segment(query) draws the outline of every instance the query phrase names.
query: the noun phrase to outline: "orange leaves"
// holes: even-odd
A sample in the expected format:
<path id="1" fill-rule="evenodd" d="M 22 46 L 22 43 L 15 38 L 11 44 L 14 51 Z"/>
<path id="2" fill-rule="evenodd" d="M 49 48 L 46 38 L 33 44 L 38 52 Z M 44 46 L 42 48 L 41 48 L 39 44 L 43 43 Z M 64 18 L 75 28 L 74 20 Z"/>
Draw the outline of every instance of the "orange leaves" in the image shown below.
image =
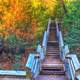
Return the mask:
<path id="1" fill-rule="evenodd" d="M 3 13 L 3 16 L 0 17 L 2 20 L 4 20 L 4 23 L 0 25 L 0 31 L 2 31 L 2 35 L 4 36 L 5 35 L 7 36 L 12 27 L 12 30 L 14 31 L 14 27 L 15 25 L 14 24 L 16 21 L 19 21 L 19 20 L 24 20 L 24 10 L 23 10 L 23 7 L 19 1 L 19 0 L 0 0 L 0 4 L 2 4 L 2 5 L 0 5 L 0 12 Z M 10 8 L 7 10 L 8 7 L 1 3 L 9 4 L 10 5 Z M 21 32 L 19 30 L 17 30 L 18 32 L 16 34 L 20 35 Z M 6 32 L 7 32 L 7 33 Z M 14 33 L 15 33 L 15 32 Z M 6 34 L 5 33 L 6 33 Z"/>
<path id="2" fill-rule="evenodd" d="M 4 15 L 0 17 L 4 22 L 2 22 L 4 23 L 0 25 L 0 32 L 2 29 L 2 33 L 4 33 L 3 35 L 7 36 L 11 34 L 9 33 L 13 32 L 15 35 L 16 33 L 16 36 L 21 38 L 25 38 L 30 35 L 30 33 L 32 34 L 35 39 L 36 39 L 37 32 L 40 31 L 39 29 L 43 30 L 42 27 L 43 29 L 42 25 L 44 25 L 44 21 L 42 22 L 38 22 L 44 20 L 45 20 L 48 14 L 48 12 L 50 16 L 52 11 L 53 13 L 53 10 L 56 4 L 56 0 L 0 0 L 0 4 L 1 4 L 3 5 L 0 5 L 0 12 L 4 13 L 2 14 Z M 3 4 L 4 2 L 6 4 Z M 38 15 L 39 17 L 39 18 L 37 17 Z"/>

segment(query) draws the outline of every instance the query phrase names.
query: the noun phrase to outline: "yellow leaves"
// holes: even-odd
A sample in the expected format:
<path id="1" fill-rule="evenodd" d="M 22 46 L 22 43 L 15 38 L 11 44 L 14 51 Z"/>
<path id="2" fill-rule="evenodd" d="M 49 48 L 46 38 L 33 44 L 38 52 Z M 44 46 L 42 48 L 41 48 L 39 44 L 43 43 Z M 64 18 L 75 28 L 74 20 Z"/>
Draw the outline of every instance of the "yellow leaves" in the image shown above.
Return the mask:
<path id="1" fill-rule="evenodd" d="M 8 3 L 9 3 L 9 0 L 3 0 L 3 2 Z"/>
<path id="2" fill-rule="evenodd" d="M 0 0 L 0 4 L 2 1 L 3 0 Z"/>
<path id="3" fill-rule="evenodd" d="M 47 14 L 51 15 L 54 15 L 55 13 L 55 9 L 57 4 L 57 0 L 43 0 L 43 3 L 46 9 L 45 13 L 44 11 L 45 15 L 49 15 Z"/>
<path id="4" fill-rule="evenodd" d="M 46 7 L 47 8 L 52 10 L 55 6 L 57 2 L 56 0 L 44 0 L 44 3 Z"/>
<path id="5" fill-rule="evenodd" d="M 34 8 L 38 8 L 41 4 L 41 0 L 32 0 L 31 3 L 32 1 L 32 5 Z"/>
<path id="6" fill-rule="evenodd" d="M 12 19 L 13 15 L 10 13 L 6 13 L 6 16 L 5 14 L 4 19 L 9 21 L 10 20 Z"/>

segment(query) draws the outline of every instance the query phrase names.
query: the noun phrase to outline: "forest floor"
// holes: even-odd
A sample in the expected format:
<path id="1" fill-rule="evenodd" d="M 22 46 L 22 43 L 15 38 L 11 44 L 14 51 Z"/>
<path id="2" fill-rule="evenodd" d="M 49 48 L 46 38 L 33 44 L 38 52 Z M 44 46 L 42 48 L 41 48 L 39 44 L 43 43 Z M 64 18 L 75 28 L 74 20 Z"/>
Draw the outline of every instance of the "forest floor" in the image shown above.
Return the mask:
<path id="1" fill-rule="evenodd" d="M 25 66 L 28 56 L 28 54 L 32 51 L 34 50 L 32 49 L 27 49 L 25 52 L 25 53 L 17 55 L 15 55 L 16 57 L 12 59 L 13 58 L 7 57 L 9 56 L 0 57 L 0 69 L 7 70 L 15 70 L 13 69 L 18 70 L 25 70 Z"/>

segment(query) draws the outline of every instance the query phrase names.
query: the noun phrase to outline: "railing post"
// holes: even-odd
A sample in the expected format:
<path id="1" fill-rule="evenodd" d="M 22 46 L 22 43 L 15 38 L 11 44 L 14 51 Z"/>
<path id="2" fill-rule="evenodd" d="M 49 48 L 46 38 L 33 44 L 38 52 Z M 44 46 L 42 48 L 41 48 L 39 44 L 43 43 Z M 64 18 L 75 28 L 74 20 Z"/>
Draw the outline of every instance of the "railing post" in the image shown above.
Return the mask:
<path id="1" fill-rule="evenodd" d="M 80 70 L 80 64 L 78 60 L 78 59 L 75 54 L 67 54 L 69 53 L 69 49 L 68 45 L 65 45 L 64 47 L 64 43 L 61 30 L 58 28 L 60 27 L 57 21 L 57 19 L 55 20 L 56 26 L 56 32 L 57 38 L 59 42 L 60 53 L 60 57 L 65 64 L 65 69 L 70 79 L 71 80 L 75 80 L 75 76 L 76 78 L 76 80 L 79 80 L 80 79 L 80 75 L 76 76 L 76 72 L 79 68 Z"/>
<path id="2" fill-rule="evenodd" d="M 80 64 L 76 55 L 77 54 L 68 54 L 66 57 L 66 61 L 68 58 L 68 62 L 70 71 L 66 73 L 71 75 L 68 76 L 72 79 L 70 80 L 75 80 L 75 79 L 77 72 L 80 68 Z M 67 68 L 66 69 L 67 71 Z M 78 74 L 78 76 L 79 76 L 79 75 Z"/>
<path id="3" fill-rule="evenodd" d="M 40 44 L 38 44 L 37 49 L 37 51 L 40 55 L 40 59 L 43 60 L 44 60 L 45 56 L 45 53 L 43 49 Z"/>
<path id="4" fill-rule="evenodd" d="M 60 47 L 63 47 L 64 45 L 62 36 L 62 32 L 60 30 L 59 32 L 59 37 Z"/>
<path id="5" fill-rule="evenodd" d="M 70 79 L 73 80 L 74 80 L 74 77 L 73 72 L 71 66 L 71 60 L 69 59 L 68 58 L 69 68 L 70 72 L 69 70 L 70 75 Z"/>
<path id="6" fill-rule="evenodd" d="M 49 32 L 51 23 L 51 19 L 49 19 L 48 23 L 47 34 L 49 38 Z"/>
<path id="7" fill-rule="evenodd" d="M 59 39 L 59 28 L 58 24 L 57 19 L 55 19 L 56 29 L 56 33 L 58 41 Z"/>
<path id="8" fill-rule="evenodd" d="M 62 60 L 63 56 L 62 58 L 63 54 L 63 49 L 64 45 L 62 35 L 61 31 L 59 31 L 59 43 L 60 53 L 60 57 Z"/>
<path id="9" fill-rule="evenodd" d="M 45 50 L 46 52 L 47 40 L 47 32 L 45 30 L 44 35 L 42 45 L 42 46 Z"/>
<path id="10" fill-rule="evenodd" d="M 30 78 L 35 78 L 39 75 L 40 69 L 40 57 L 36 54 L 31 53 L 30 52 L 29 57 L 27 61 L 26 66 L 25 65 L 27 72 L 28 70 L 28 75 L 30 75 Z"/>
<path id="11" fill-rule="evenodd" d="M 66 56 L 69 52 L 69 48 L 68 45 L 66 45 L 62 48 L 62 52 L 61 57 L 64 62 Z"/>

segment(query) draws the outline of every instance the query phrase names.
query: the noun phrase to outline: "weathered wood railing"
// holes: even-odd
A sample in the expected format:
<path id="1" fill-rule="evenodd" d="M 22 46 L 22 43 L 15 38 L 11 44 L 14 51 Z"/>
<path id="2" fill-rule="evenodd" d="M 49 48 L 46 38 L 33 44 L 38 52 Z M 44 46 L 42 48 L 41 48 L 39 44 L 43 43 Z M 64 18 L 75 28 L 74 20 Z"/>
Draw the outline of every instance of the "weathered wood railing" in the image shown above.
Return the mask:
<path id="1" fill-rule="evenodd" d="M 47 30 L 44 32 L 43 42 L 42 43 L 42 47 L 46 50 L 48 37 L 49 37 L 49 33 L 51 21 L 51 19 L 49 19 Z"/>
<path id="2" fill-rule="evenodd" d="M 38 54 L 30 53 L 26 64 L 26 68 L 28 72 L 28 76 L 29 75 L 31 76 L 28 78 L 33 78 L 37 77 L 38 73 L 39 75 L 40 69 L 40 56 Z"/>
<path id="3" fill-rule="evenodd" d="M 76 57 L 76 53 L 74 54 L 68 54 L 70 53 L 69 50 L 68 45 L 64 45 L 64 43 L 61 30 L 59 28 L 58 22 L 59 21 L 55 20 L 56 26 L 56 34 L 59 42 L 60 52 L 60 56 L 61 60 L 65 63 L 64 67 L 65 65 L 65 68 L 67 75 L 68 76 L 70 80 L 76 80 L 74 79 L 79 80 L 80 80 L 80 74 L 76 75 L 79 69 L 80 69 L 80 65 L 77 55 Z"/>
<path id="4" fill-rule="evenodd" d="M 67 70 L 67 73 L 69 73 L 69 75 L 68 75 L 71 80 L 75 80 L 76 77 L 79 76 L 80 74 L 76 75 L 78 70 L 80 69 L 80 64 L 77 57 L 76 54 L 69 54 L 66 56 L 65 64 L 66 66 L 65 67 L 67 66 L 66 70 L 68 68 L 69 70 Z M 66 62 L 67 62 L 67 65 L 66 65 Z M 78 80 L 80 79 L 79 77 Z M 68 66 L 67 66 L 68 65 Z"/>
<path id="5" fill-rule="evenodd" d="M 0 75 L 3 76 L 16 76 L 21 77 L 21 76 L 26 78 L 28 80 L 32 78 L 34 78 L 39 74 L 40 68 L 40 58 L 38 54 L 29 54 L 29 56 L 25 67 L 25 71 L 19 70 L 0 70 Z"/>
<path id="6" fill-rule="evenodd" d="M 49 29 L 50 31 L 51 19 L 49 19 L 47 29 L 47 39 L 49 36 L 49 31 L 50 33 Z"/>
<path id="7" fill-rule="evenodd" d="M 36 49 L 36 52 L 39 55 L 39 61 L 37 61 L 37 63 L 33 63 L 34 61 L 33 60 L 36 60 L 32 58 L 37 54 L 34 53 L 34 54 L 29 54 L 32 55 L 32 57 L 30 55 L 28 59 L 27 64 L 26 64 L 29 69 L 29 71 L 31 73 L 31 75 L 34 75 L 30 77 L 36 78 L 38 75 L 40 71 L 41 68 L 40 65 L 42 61 L 44 60 L 46 54 L 47 42 L 48 41 L 48 37 L 49 37 L 49 29 L 50 29 L 51 19 L 50 18 L 48 23 L 48 27 L 47 30 L 44 32 L 43 41 L 42 41 L 42 45 L 41 44 L 38 44 L 37 49 Z M 34 71 L 34 67 L 35 67 L 35 71 Z M 36 64 L 39 64 L 36 66 Z M 32 67 L 30 67 L 31 65 Z M 38 69 L 36 70 L 36 69 Z M 34 54 L 35 54 L 35 55 Z M 33 63 L 33 64 L 32 64 Z M 34 65 L 33 65 L 34 64 Z M 27 71 L 28 71 L 28 70 Z"/>

